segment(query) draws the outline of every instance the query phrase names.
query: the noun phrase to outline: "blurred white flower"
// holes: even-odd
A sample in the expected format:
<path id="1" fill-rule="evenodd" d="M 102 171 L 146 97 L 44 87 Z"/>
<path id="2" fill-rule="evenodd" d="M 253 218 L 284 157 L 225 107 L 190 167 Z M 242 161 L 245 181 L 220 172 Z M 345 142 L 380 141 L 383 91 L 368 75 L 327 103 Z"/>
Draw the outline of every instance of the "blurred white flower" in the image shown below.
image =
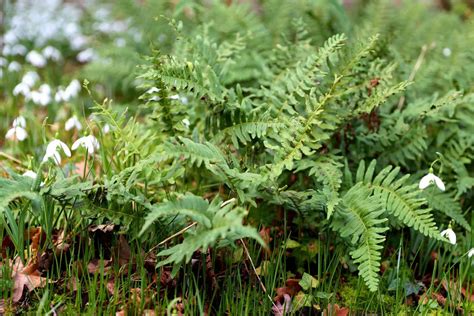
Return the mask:
<path id="1" fill-rule="evenodd" d="M 8 62 L 7 61 L 5 58 L 0 56 L 0 68 L 6 66 Z"/>
<path id="2" fill-rule="evenodd" d="M 445 186 L 443 182 L 440 178 L 436 176 L 432 173 L 430 172 L 421 179 L 419 183 L 419 187 L 420 189 L 424 189 L 426 188 L 432 184 L 436 184 L 436 185 L 441 191 L 445 191 Z"/>
<path id="3" fill-rule="evenodd" d="M 102 130 L 102 131 L 104 134 L 108 134 L 110 131 L 111 130 L 110 125 L 106 123 L 103 127 Z"/>
<path id="4" fill-rule="evenodd" d="M 176 95 L 169 96 L 169 99 L 176 100 L 180 99 L 179 95 L 176 94 Z"/>
<path id="5" fill-rule="evenodd" d="M 29 177 L 33 179 L 36 179 L 37 177 L 37 173 L 34 172 L 30 170 L 28 170 L 21 175 L 28 177 Z"/>
<path id="6" fill-rule="evenodd" d="M 22 67 L 21 64 L 16 61 L 12 61 L 8 66 L 8 71 L 11 72 L 16 72 L 20 71 Z"/>
<path id="7" fill-rule="evenodd" d="M 156 87 L 153 87 L 149 89 L 145 92 L 148 94 L 158 93 L 160 90 L 160 89 Z"/>
<path id="8" fill-rule="evenodd" d="M 125 39 L 120 37 L 121 38 L 117 38 L 115 41 L 115 45 L 118 47 L 125 47 L 126 45 L 126 41 Z"/>
<path id="9" fill-rule="evenodd" d="M 450 228 L 452 227 L 448 227 L 448 229 L 444 230 L 441 232 L 441 236 L 444 237 L 448 238 L 449 242 L 454 245 L 456 244 L 456 236 L 455 232 Z"/>
<path id="10" fill-rule="evenodd" d="M 43 49 L 42 53 L 45 58 L 50 59 L 54 61 L 59 61 L 62 57 L 61 52 L 57 49 L 56 48 L 51 46 L 48 46 Z"/>
<path id="11" fill-rule="evenodd" d="M 47 146 L 45 156 L 44 156 L 42 161 L 45 162 L 49 160 L 51 158 L 53 158 L 54 162 L 59 165 L 61 162 L 61 157 L 59 152 L 58 149 L 62 149 L 62 150 L 67 157 L 71 157 L 71 152 L 68 146 L 63 142 L 57 139 L 53 139 Z"/>
<path id="12" fill-rule="evenodd" d="M 13 95 L 18 97 L 19 93 L 28 98 L 30 97 L 30 86 L 27 84 L 23 82 L 20 83 L 14 87 L 13 91 Z"/>
<path id="13" fill-rule="evenodd" d="M 31 50 L 26 56 L 26 60 L 35 67 L 42 68 L 45 66 L 46 66 L 47 62 L 44 56 L 34 50 Z"/>
<path id="14" fill-rule="evenodd" d="M 74 128 L 79 131 L 82 130 L 82 125 L 76 116 L 73 116 L 66 121 L 65 126 L 65 130 L 68 131 Z"/>
<path id="15" fill-rule="evenodd" d="M 17 140 L 22 141 L 26 139 L 27 138 L 27 134 L 26 130 L 22 127 L 18 126 L 14 127 L 13 127 L 6 132 L 5 138 L 11 140 Z"/>
<path id="16" fill-rule="evenodd" d="M 445 57 L 450 57 L 452 53 L 451 49 L 447 47 L 445 48 L 444 48 L 442 52 Z"/>
<path id="17" fill-rule="evenodd" d="M 81 89 L 81 87 L 80 82 L 76 79 L 75 79 L 70 82 L 70 84 L 66 87 L 65 92 L 65 97 L 69 99 L 68 100 L 77 96 Z"/>
<path id="18" fill-rule="evenodd" d="M 189 128 L 190 124 L 190 123 L 189 119 L 186 118 L 182 120 L 183 125 L 187 128 Z"/>
<path id="19" fill-rule="evenodd" d="M 14 126 L 12 127 L 21 127 L 26 128 L 26 121 L 24 117 L 22 116 L 17 116 L 19 117 L 15 118 L 12 125 Z"/>
<path id="20" fill-rule="evenodd" d="M 23 83 L 27 84 L 30 88 L 34 86 L 36 82 L 40 79 L 38 74 L 36 72 L 32 71 L 28 71 L 22 78 L 22 83 Z"/>
<path id="21" fill-rule="evenodd" d="M 471 248 L 468 252 L 468 254 L 467 254 L 469 258 L 473 256 L 474 254 L 474 248 Z"/>
<path id="22" fill-rule="evenodd" d="M 55 94 L 55 98 L 54 96 L 55 101 L 59 103 L 63 101 L 69 101 L 69 97 L 70 96 L 66 95 L 65 90 L 61 87 L 60 86 Z"/>
<path id="23" fill-rule="evenodd" d="M 42 84 L 39 89 L 39 90 L 31 92 L 31 98 L 34 103 L 41 106 L 46 106 L 51 103 L 52 99 L 51 94 L 51 88 L 46 84 Z"/>
<path id="24" fill-rule="evenodd" d="M 96 55 L 93 49 L 91 47 L 80 52 L 76 57 L 77 61 L 81 62 L 82 63 L 86 63 L 92 61 L 94 58 L 95 60 Z"/>
<path id="25" fill-rule="evenodd" d="M 95 151 L 99 149 L 100 147 L 98 140 L 92 135 L 88 135 L 90 136 L 85 136 L 80 138 L 74 142 L 71 148 L 72 150 L 76 150 L 80 146 L 86 148 L 88 153 L 92 155 Z"/>

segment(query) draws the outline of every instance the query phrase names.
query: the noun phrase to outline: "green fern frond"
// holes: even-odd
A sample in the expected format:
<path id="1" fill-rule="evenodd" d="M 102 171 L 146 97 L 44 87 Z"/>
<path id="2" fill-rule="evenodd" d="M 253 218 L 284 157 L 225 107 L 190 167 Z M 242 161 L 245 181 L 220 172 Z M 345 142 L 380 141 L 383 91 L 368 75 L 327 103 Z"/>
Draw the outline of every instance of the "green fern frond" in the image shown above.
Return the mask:
<path id="1" fill-rule="evenodd" d="M 262 245 L 266 245 L 255 229 L 248 226 L 244 226 L 242 223 L 247 213 L 245 209 L 240 207 L 234 207 L 234 201 L 222 203 L 220 199 L 216 198 L 210 203 L 203 198 L 188 194 L 175 201 L 166 202 L 159 205 L 154 206 L 151 211 L 146 217 L 144 226 L 140 233 L 143 234 L 154 221 L 160 218 L 168 217 L 184 216 L 197 223 L 194 229 L 189 231 L 183 242 L 168 249 L 159 252 L 157 256 L 168 257 L 158 263 L 158 267 L 171 263 L 173 264 L 173 276 L 175 276 L 181 264 L 189 262 L 196 251 L 200 250 L 207 251 L 208 247 L 213 247 L 223 240 L 227 240 L 230 242 L 243 238 L 252 238 L 258 241 Z"/>
<path id="2" fill-rule="evenodd" d="M 326 197 L 327 218 L 330 218 L 340 201 L 339 194 L 339 190 L 341 186 L 343 174 L 341 169 L 343 165 L 338 161 L 338 157 L 328 156 L 322 156 L 315 160 L 303 159 L 296 164 L 297 168 L 296 169 L 297 172 L 307 169 L 309 169 L 308 175 L 314 176 L 317 181 L 323 184 L 321 192 Z"/>
<path id="3" fill-rule="evenodd" d="M 442 240 L 433 218 L 430 209 L 426 207 L 426 200 L 420 197 L 420 191 L 417 184 L 411 184 L 407 183 L 410 176 L 405 175 L 397 179 L 400 171 L 399 167 L 395 168 L 388 166 L 375 175 L 376 160 L 373 160 L 366 169 L 364 160 L 361 162 L 357 171 L 356 180 L 359 183 L 363 183 L 372 193 L 375 198 L 377 198 L 384 211 L 395 217 L 409 227 L 413 227 L 416 230 L 427 236 L 435 239 Z"/>
<path id="4" fill-rule="evenodd" d="M 336 208 L 335 219 L 333 223 L 333 228 L 340 232 L 342 238 L 350 238 L 351 242 L 357 248 L 349 253 L 358 266 L 359 274 L 364 280 L 370 291 L 374 292 L 378 289 L 379 279 L 378 274 L 380 267 L 382 243 L 385 239 L 384 233 L 389 228 L 381 225 L 388 219 L 379 217 L 385 213 L 377 197 L 372 196 L 371 190 L 366 187 L 363 183 L 358 183 L 353 187 L 343 196 L 341 205 Z"/>

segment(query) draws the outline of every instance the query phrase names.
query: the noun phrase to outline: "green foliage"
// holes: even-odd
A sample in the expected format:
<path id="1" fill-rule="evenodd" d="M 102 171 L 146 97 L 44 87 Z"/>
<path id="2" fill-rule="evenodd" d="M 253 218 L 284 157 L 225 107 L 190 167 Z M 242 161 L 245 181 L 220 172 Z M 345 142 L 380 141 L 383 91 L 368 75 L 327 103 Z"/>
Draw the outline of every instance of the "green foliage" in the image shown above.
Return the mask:
<path id="1" fill-rule="evenodd" d="M 164 260 L 160 261 L 159 267 L 170 263 L 174 264 L 172 275 L 176 275 L 181 263 L 190 261 L 194 253 L 199 250 L 206 252 L 209 247 L 214 247 L 223 241 L 230 242 L 244 238 L 254 238 L 264 245 L 263 241 L 256 231 L 250 227 L 242 225 L 242 222 L 247 212 L 241 207 L 234 207 L 235 201 L 230 200 L 223 203 L 219 198 L 215 198 L 211 203 L 200 197 L 192 195 L 185 195 L 175 201 L 165 202 L 154 206 L 148 214 L 141 232 L 142 233 L 147 230 L 154 221 L 160 218 L 174 218 L 183 216 L 193 221 L 196 225 L 192 231 L 188 230 L 187 234 L 182 243 L 161 251 L 157 255 L 168 257 Z"/>
<path id="2" fill-rule="evenodd" d="M 14 174 L 0 180 L 0 209 L 11 226 L 24 218 L 24 209 L 29 210 L 50 228 L 73 217 L 81 224 L 92 221 L 114 221 L 140 241 L 155 245 L 165 239 L 168 243 L 158 245 L 159 266 L 172 264 L 175 276 L 197 251 L 205 252 L 211 247 L 220 247 L 246 237 L 262 242 L 256 228 L 259 224 L 280 224 L 298 236 L 339 236 L 330 242 L 350 248 L 349 266 L 356 267 L 370 292 L 379 289 L 379 272 L 386 239 L 397 245 L 402 231 L 408 231 L 417 238 L 425 237 L 436 246 L 445 241 L 437 230 L 452 220 L 459 232 L 471 232 L 470 224 L 464 217 L 473 201 L 474 175 L 472 165 L 474 153 L 473 24 L 451 13 L 434 11 L 415 1 L 396 6 L 390 1 L 373 1 L 350 16 L 337 1 L 258 1 L 261 6 L 224 1 L 152 1 L 140 2 L 123 0 L 115 7 L 118 16 L 133 12 L 130 26 L 147 30 L 143 41 L 131 41 L 132 33 L 126 36 L 129 45 L 123 48 L 107 46 L 115 36 L 103 36 L 105 47 L 98 46 L 99 59 L 86 67 L 82 74 L 92 79 L 89 96 L 114 97 L 118 104 L 106 101 L 85 108 L 96 116 L 88 128 L 100 138 L 100 152 L 88 161 L 90 170 L 79 177 L 70 175 L 81 158 L 72 158 L 61 168 L 46 168 L 38 154 L 43 148 L 30 144 L 10 150 L 36 156 L 32 162 L 46 180 L 44 185 Z M 440 194 L 434 184 L 423 191 L 418 186 L 419 179 L 431 169 L 446 183 L 446 192 Z M 45 124 L 37 135 L 53 136 Z M 107 80 L 101 92 L 95 84 Z M 102 130 L 106 124 L 111 128 L 109 136 Z M 53 214 L 54 220 L 48 221 L 43 214 Z M 459 242 L 467 247 L 466 238 L 462 237 Z M 28 204 L 27 200 L 42 201 Z"/>

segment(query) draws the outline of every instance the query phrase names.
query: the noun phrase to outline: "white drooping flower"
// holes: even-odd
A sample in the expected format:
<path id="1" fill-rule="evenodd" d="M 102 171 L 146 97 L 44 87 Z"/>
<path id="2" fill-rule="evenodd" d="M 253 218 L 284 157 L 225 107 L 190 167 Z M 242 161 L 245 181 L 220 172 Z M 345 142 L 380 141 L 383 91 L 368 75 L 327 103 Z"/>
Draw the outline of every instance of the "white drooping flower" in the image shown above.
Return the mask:
<path id="1" fill-rule="evenodd" d="M 148 94 L 158 93 L 160 90 L 160 89 L 156 87 L 153 87 L 149 89 L 145 92 Z"/>
<path id="2" fill-rule="evenodd" d="M 18 126 L 15 126 L 8 130 L 5 136 L 6 139 L 13 140 L 17 140 L 22 141 L 26 139 L 27 138 L 27 134 L 26 130 L 22 127 Z"/>
<path id="3" fill-rule="evenodd" d="M 21 64 L 16 61 L 12 61 L 8 66 L 8 71 L 11 72 L 16 72 L 20 71 L 22 67 Z"/>
<path id="4" fill-rule="evenodd" d="M 96 55 L 93 49 L 91 47 L 80 52 L 76 57 L 77 61 L 78 61 L 81 63 L 86 63 L 92 61 L 94 58 L 95 60 Z"/>
<path id="5" fill-rule="evenodd" d="M 51 92 L 51 88 L 46 84 L 42 84 L 38 90 L 36 91 L 32 91 L 31 94 L 31 98 L 34 103 L 41 106 L 47 106 L 52 101 Z"/>
<path id="6" fill-rule="evenodd" d="M 190 124 L 190 123 L 189 119 L 186 118 L 182 120 L 183 125 L 187 128 L 189 128 Z"/>
<path id="7" fill-rule="evenodd" d="M 13 127 L 20 127 L 25 128 L 26 126 L 26 121 L 24 117 L 22 116 L 17 116 L 19 117 L 15 118 L 12 124 Z"/>
<path id="8" fill-rule="evenodd" d="M 65 124 L 65 130 L 68 131 L 74 128 L 79 131 L 82 130 L 82 125 L 76 116 L 73 116 L 67 120 Z"/>
<path id="9" fill-rule="evenodd" d="M 30 88 L 34 86 L 36 82 L 40 79 L 38 74 L 36 72 L 32 71 L 28 71 L 22 78 L 22 83 L 26 84 Z"/>
<path id="10" fill-rule="evenodd" d="M 33 179 L 36 179 L 37 178 L 37 174 L 34 172 L 30 170 L 28 170 L 21 175 L 28 177 L 29 177 Z"/>
<path id="11" fill-rule="evenodd" d="M 36 51 L 35 50 L 31 50 L 26 56 L 26 60 L 35 67 L 42 68 L 47 65 L 47 61 L 45 57 Z"/>
<path id="12" fill-rule="evenodd" d="M 61 158 L 60 154 L 58 150 L 60 147 L 64 153 L 67 157 L 71 157 L 71 152 L 68 146 L 63 142 L 57 139 L 54 139 L 48 144 L 46 149 L 46 153 L 43 159 L 43 163 L 44 162 L 48 161 L 52 157 L 56 164 L 60 164 L 61 162 Z"/>
<path id="13" fill-rule="evenodd" d="M 104 134 L 108 134 L 109 133 L 111 129 L 110 125 L 106 123 L 103 127 L 102 130 L 102 131 Z"/>
<path id="14" fill-rule="evenodd" d="M 454 245 L 456 244 L 456 236 L 455 232 L 450 228 L 452 227 L 448 227 L 448 229 L 444 230 L 441 232 L 441 236 L 444 237 L 448 238 L 449 242 Z"/>
<path id="15" fill-rule="evenodd" d="M 424 189 L 434 183 L 441 191 L 445 191 L 445 186 L 442 180 L 438 177 L 432 173 L 430 172 L 421 179 L 419 183 L 419 187 L 420 189 Z"/>
<path id="16" fill-rule="evenodd" d="M 86 148 L 88 153 L 92 155 L 95 151 L 99 149 L 100 147 L 98 140 L 92 135 L 88 135 L 90 136 L 85 136 L 80 138 L 74 142 L 71 148 L 72 150 L 76 150 L 80 146 Z"/>
<path id="17" fill-rule="evenodd" d="M 64 97 L 66 100 L 67 101 L 77 96 L 81 89 L 81 87 L 80 82 L 76 79 L 75 79 L 70 82 L 70 83 L 66 88 L 64 91 Z"/>
<path id="18" fill-rule="evenodd" d="M 28 98 L 29 98 L 31 93 L 30 86 L 27 84 L 23 82 L 21 82 L 14 87 L 13 91 L 13 95 L 16 96 L 20 95 L 20 94 Z"/>
<path id="19" fill-rule="evenodd" d="M 469 258 L 473 256 L 474 256 L 474 248 L 471 248 L 468 252 L 467 254 Z"/>
<path id="20" fill-rule="evenodd" d="M 47 59 L 50 59 L 54 61 L 58 61 L 60 60 L 62 56 L 60 51 L 54 47 L 52 46 L 48 46 L 44 48 L 42 52 L 43 56 Z"/>

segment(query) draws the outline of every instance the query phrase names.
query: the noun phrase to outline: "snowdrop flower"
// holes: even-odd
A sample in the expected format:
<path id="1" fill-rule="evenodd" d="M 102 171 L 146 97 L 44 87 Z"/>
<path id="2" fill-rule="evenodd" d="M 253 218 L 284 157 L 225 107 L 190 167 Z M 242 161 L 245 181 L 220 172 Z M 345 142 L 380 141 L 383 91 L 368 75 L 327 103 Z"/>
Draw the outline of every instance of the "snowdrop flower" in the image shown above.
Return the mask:
<path id="1" fill-rule="evenodd" d="M 11 72 L 16 72 L 20 71 L 22 67 L 21 64 L 15 61 L 12 61 L 8 66 L 8 71 Z"/>
<path id="2" fill-rule="evenodd" d="M 22 83 L 23 83 L 29 86 L 30 88 L 34 86 L 35 84 L 39 79 L 39 77 L 37 73 L 33 71 L 28 71 L 22 78 Z"/>
<path id="3" fill-rule="evenodd" d="M 450 57 L 452 53 L 451 49 L 447 47 L 445 48 L 444 48 L 442 52 L 445 57 Z"/>
<path id="4" fill-rule="evenodd" d="M 168 99 L 176 100 L 180 99 L 179 95 L 173 95 L 168 97 L 170 98 Z"/>
<path id="5" fill-rule="evenodd" d="M 55 101 L 59 103 L 63 101 L 69 101 L 69 96 L 67 95 L 66 94 L 65 90 L 61 87 L 60 87 L 55 94 L 55 98 L 54 96 Z"/>
<path id="6" fill-rule="evenodd" d="M 7 65 L 7 61 L 4 57 L 0 57 L 0 67 L 6 66 Z"/>
<path id="7" fill-rule="evenodd" d="M 108 134 L 110 131 L 111 130 L 110 125 L 106 123 L 103 127 L 102 130 L 102 131 L 104 134 Z"/>
<path id="8" fill-rule="evenodd" d="M 156 87 L 153 87 L 149 89 L 145 92 L 148 94 L 158 93 L 160 90 L 160 89 Z"/>
<path id="9" fill-rule="evenodd" d="M 65 130 L 68 131 L 74 128 L 76 128 L 79 132 L 82 128 L 82 125 L 76 116 L 73 116 L 66 121 L 65 126 Z"/>
<path id="10" fill-rule="evenodd" d="M 71 152 L 68 146 L 63 142 L 57 139 L 54 139 L 48 144 L 46 149 L 46 153 L 42 161 L 45 162 L 49 160 L 49 158 L 53 158 L 54 162 L 59 165 L 61 162 L 61 157 L 58 151 L 58 148 L 62 149 L 62 150 L 67 157 L 71 157 Z"/>
<path id="11" fill-rule="evenodd" d="M 123 38 L 117 38 L 115 41 L 115 45 L 118 47 L 125 47 L 126 45 L 126 40 Z"/>
<path id="12" fill-rule="evenodd" d="M 28 170 L 26 171 L 22 174 L 22 176 L 28 177 L 34 180 L 38 179 L 37 178 L 37 173 L 33 172 L 35 171 Z M 45 183 L 42 181 L 40 184 L 41 187 L 43 187 Z"/>
<path id="13" fill-rule="evenodd" d="M 88 135 L 90 136 L 85 136 L 80 138 L 74 142 L 71 148 L 73 150 L 75 150 L 81 146 L 87 149 L 88 154 L 92 154 L 97 150 L 101 147 L 100 146 L 98 140 L 92 135 Z"/>
<path id="14" fill-rule="evenodd" d="M 189 119 L 186 118 L 182 120 L 183 125 L 187 128 L 189 128 L 190 124 L 190 123 Z"/>
<path id="15" fill-rule="evenodd" d="M 41 106 L 47 106 L 52 100 L 51 93 L 51 89 L 48 84 L 44 84 L 42 85 L 41 85 L 38 91 L 32 91 L 31 94 L 31 98 L 34 103 Z"/>
<path id="16" fill-rule="evenodd" d="M 22 127 L 18 126 L 15 126 L 8 130 L 5 136 L 6 139 L 13 140 L 17 140 L 22 141 L 26 139 L 27 138 L 27 134 L 26 130 Z"/>
<path id="17" fill-rule="evenodd" d="M 11 55 L 19 55 L 24 56 L 26 54 L 27 50 L 27 48 L 23 45 L 19 44 L 15 44 L 11 49 Z"/>
<path id="18" fill-rule="evenodd" d="M 16 96 L 20 95 L 20 94 L 28 98 L 30 97 L 30 86 L 27 84 L 23 82 L 20 83 L 14 87 L 13 91 L 13 95 Z"/>
<path id="19" fill-rule="evenodd" d="M 86 63 L 92 61 L 96 56 L 94 51 L 91 47 L 80 52 L 76 57 L 77 61 L 81 62 L 82 63 Z"/>
<path id="20" fill-rule="evenodd" d="M 456 236 L 455 232 L 450 228 L 452 227 L 448 227 L 448 229 L 444 230 L 441 232 L 441 236 L 444 237 L 448 238 L 449 242 L 454 245 L 456 244 Z"/>
<path id="21" fill-rule="evenodd" d="M 26 60 L 35 67 L 42 68 L 46 65 L 47 62 L 43 55 L 34 50 L 31 50 L 26 56 Z"/>
<path id="22" fill-rule="evenodd" d="M 436 184 L 436 185 L 441 191 L 445 191 L 445 186 L 443 182 L 440 178 L 436 176 L 431 172 L 430 172 L 422 178 L 419 183 L 419 188 L 423 190 L 432 184 Z"/>
<path id="23" fill-rule="evenodd" d="M 81 87 L 80 82 L 76 79 L 75 79 L 70 82 L 70 83 L 66 88 L 64 94 L 67 99 L 68 97 L 68 100 L 77 96 L 81 89 Z"/>
<path id="24" fill-rule="evenodd" d="M 34 172 L 30 170 L 28 170 L 22 174 L 23 176 L 30 177 L 30 178 L 35 180 L 37 178 L 37 174 Z"/>
<path id="25" fill-rule="evenodd" d="M 474 256 L 474 248 L 471 248 L 468 252 L 467 254 L 469 258 L 473 256 Z"/>
<path id="26" fill-rule="evenodd" d="M 54 61 L 59 61 L 61 58 L 62 57 L 60 51 L 54 47 L 50 46 L 48 46 L 43 49 L 42 53 L 45 58 L 50 59 Z"/>
<path id="27" fill-rule="evenodd" d="M 26 121 L 24 117 L 22 116 L 18 116 L 18 117 L 14 119 L 13 124 L 12 122 L 13 127 L 20 127 L 25 128 L 26 126 Z"/>

